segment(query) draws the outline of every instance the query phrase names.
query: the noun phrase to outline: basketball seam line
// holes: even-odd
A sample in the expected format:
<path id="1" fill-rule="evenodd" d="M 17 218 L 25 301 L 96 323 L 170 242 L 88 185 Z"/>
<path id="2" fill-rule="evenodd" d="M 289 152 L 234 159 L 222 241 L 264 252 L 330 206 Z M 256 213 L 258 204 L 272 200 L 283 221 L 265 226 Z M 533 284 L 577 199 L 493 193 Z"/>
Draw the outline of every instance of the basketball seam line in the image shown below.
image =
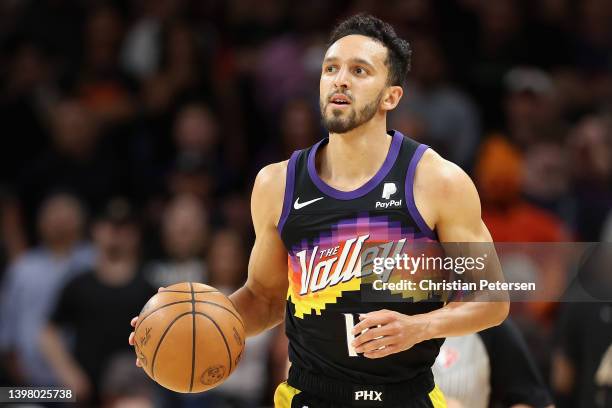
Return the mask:
<path id="1" fill-rule="evenodd" d="M 191 373 L 190 386 L 189 390 L 191 393 L 193 389 L 193 385 L 195 366 L 195 357 L 196 337 L 195 339 L 196 334 L 196 330 L 195 323 L 196 325 L 195 308 L 195 295 L 193 289 L 193 284 L 189 281 L 189 285 L 191 289 L 191 295 L 192 313 L 191 311 L 192 317 L 192 362 Z"/>
<path id="2" fill-rule="evenodd" d="M 228 355 L 229 365 L 229 369 L 228 376 L 232 371 L 232 357 L 229 345 L 227 340 L 223 332 L 216 322 L 211 317 L 206 314 L 202 312 L 195 312 L 195 314 L 201 315 L 209 319 L 215 326 L 224 341 Z"/>
<path id="3" fill-rule="evenodd" d="M 166 304 L 159 307 L 153 310 L 148 314 L 141 319 L 135 329 L 137 331 L 141 324 L 150 316 L 156 312 L 166 307 L 178 304 L 185 303 L 189 303 L 193 300 L 181 300 L 183 301 L 178 301 Z M 208 304 L 216 306 L 225 310 L 234 316 L 238 321 L 244 329 L 244 325 L 240 317 L 234 313 L 229 309 L 223 306 L 213 302 L 199 300 L 195 300 L 195 303 L 201 303 Z M 193 292 L 196 293 L 198 292 Z"/>
<path id="4" fill-rule="evenodd" d="M 192 293 L 191 291 L 171 290 L 161 290 L 157 293 L 184 293 L 188 294 Z M 205 293 L 220 292 L 217 290 L 206 290 L 202 291 L 194 291 L 193 293 L 197 294 L 201 293 Z"/>
<path id="5" fill-rule="evenodd" d="M 236 314 L 229 309 L 224 306 L 218 304 L 210 301 L 196 300 L 196 303 L 202 303 L 216 306 L 228 312 L 240 323 L 244 330 L 244 325 L 241 318 Z"/>
<path id="6" fill-rule="evenodd" d="M 157 354 L 163 340 L 170 329 L 176 322 L 177 321 L 181 318 L 193 312 L 187 312 L 178 316 L 167 326 L 162 335 L 156 346 L 151 366 L 151 375 L 154 380 L 155 378 L 155 374 L 154 370 Z"/>

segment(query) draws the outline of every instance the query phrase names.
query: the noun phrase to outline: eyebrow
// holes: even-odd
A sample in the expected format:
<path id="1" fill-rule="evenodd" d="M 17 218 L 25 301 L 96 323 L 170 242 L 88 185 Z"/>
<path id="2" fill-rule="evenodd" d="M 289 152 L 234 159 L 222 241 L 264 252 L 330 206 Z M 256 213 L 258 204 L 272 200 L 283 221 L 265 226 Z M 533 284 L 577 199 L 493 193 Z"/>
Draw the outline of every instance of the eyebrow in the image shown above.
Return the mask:
<path id="1" fill-rule="evenodd" d="M 349 61 L 360 64 L 365 65 L 370 68 L 373 69 L 375 68 L 373 64 L 361 58 L 355 57 L 357 58 L 351 58 Z M 329 62 L 333 62 L 338 60 L 338 57 L 328 57 L 324 59 L 323 63 Z"/>

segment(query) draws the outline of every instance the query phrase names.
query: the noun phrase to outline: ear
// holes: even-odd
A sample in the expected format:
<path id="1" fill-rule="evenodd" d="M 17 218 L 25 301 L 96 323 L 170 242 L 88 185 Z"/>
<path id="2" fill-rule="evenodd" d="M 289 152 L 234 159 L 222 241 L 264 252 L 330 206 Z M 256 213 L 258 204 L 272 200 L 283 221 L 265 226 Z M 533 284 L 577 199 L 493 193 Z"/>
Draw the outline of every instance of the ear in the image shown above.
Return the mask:
<path id="1" fill-rule="evenodd" d="M 383 97 L 381 101 L 381 108 L 386 111 L 390 111 L 394 109 L 398 105 L 401 98 L 403 94 L 403 88 L 400 86 L 389 86 L 384 92 Z"/>

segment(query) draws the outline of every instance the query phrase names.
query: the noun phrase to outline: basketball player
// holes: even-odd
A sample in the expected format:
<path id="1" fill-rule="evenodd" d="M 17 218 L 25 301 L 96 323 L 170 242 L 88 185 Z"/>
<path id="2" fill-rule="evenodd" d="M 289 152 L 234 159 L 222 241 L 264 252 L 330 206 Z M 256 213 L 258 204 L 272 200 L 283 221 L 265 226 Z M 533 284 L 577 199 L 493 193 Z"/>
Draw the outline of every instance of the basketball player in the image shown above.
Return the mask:
<path id="1" fill-rule="evenodd" d="M 307 149 L 294 152 L 288 161 L 268 165 L 257 175 L 252 196 L 252 213 L 256 239 L 250 258 L 247 283 L 230 297 L 244 320 L 248 337 L 278 325 L 285 319 L 291 366 L 288 380 L 277 388 L 274 399 L 276 407 L 318 408 L 360 406 L 398 407 L 445 407 L 444 397 L 434 383 L 431 369 L 444 337 L 465 335 L 499 324 L 507 317 L 508 302 L 419 302 L 377 303 L 360 301 L 360 276 L 351 276 L 353 259 L 369 241 L 384 243 L 394 239 L 425 239 L 455 242 L 489 242 L 492 238 L 481 220 L 479 199 L 473 183 L 463 171 L 428 148 L 394 131 L 386 132 L 386 114 L 397 106 L 403 93 L 402 85 L 409 66 L 410 50 L 407 42 L 397 37 L 391 26 L 371 16 L 357 15 L 343 22 L 334 30 L 323 62 L 320 83 L 320 105 L 322 118 L 330 136 Z"/>

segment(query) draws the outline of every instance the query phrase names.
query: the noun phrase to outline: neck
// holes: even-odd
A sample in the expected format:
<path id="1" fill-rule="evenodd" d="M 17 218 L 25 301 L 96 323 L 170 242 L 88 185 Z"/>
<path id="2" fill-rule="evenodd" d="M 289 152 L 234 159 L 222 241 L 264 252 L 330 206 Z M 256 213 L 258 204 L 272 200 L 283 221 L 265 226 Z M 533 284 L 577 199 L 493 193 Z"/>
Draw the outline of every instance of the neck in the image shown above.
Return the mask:
<path id="1" fill-rule="evenodd" d="M 47 243 L 47 247 L 53 255 L 54 257 L 59 258 L 63 258 L 69 256 L 73 249 L 75 244 L 75 240 L 64 240 L 60 241 Z"/>
<path id="2" fill-rule="evenodd" d="M 316 159 L 319 176 L 329 185 L 340 190 L 349 191 L 358 188 L 374 176 L 380 168 L 385 160 L 388 153 L 392 138 L 386 132 L 386 121 L 383 115 L 382 120 L 376 117 L 360 126 L 346 133 L 340 134 L 330 133 L 329 142 Z"/>
<path id="3" fill-rule="evenodd" d="M 136 273 L 137 267 L 136 258 L 128 257 L 120 259 L 108 259 L 103 256 L 101 256 L 96 270 L 98 278 L 104 283 L 110 286 L 122 286 L 130 282 Z"/>

